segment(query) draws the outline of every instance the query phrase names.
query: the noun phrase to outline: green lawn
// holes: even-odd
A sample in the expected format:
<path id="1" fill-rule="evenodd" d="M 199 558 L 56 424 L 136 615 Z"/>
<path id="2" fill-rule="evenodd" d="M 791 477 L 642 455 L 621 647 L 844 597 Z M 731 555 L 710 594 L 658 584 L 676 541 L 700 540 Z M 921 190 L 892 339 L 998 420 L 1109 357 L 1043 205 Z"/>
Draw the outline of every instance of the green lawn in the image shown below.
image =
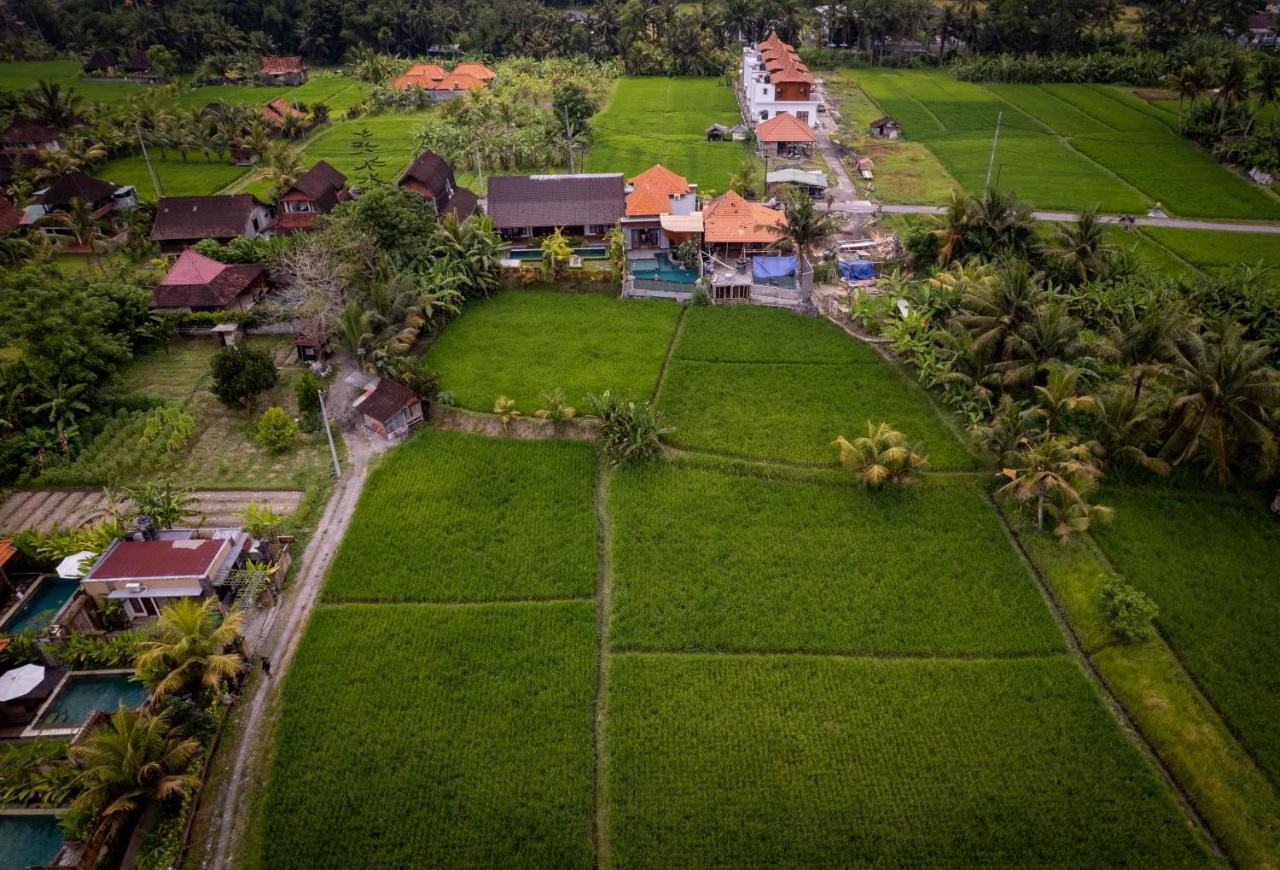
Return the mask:
<path id="1" fill-rule="evenodd" d="M 1210 864 L 1158 777 L 1123 736 L 1071 659 L 969 662 L 844 660 L 753 657 L 623 655 L 610 664 L 609 793 L 613 864 L 618 868 L 788 866 L 1186 867 Z"/>
<path id="2" fill-rule="evenodd" d="M 838 434 L 853 438 L 864 434 L 866 423 L 886 422 L 918 442 L 936 469 L 972 468 L 973 460 L 915 382 L 882 362 L 875 352 L 824 320 L 804 317 L 784 310 L 742 306 L 690 309 L 661 391 L 660 406 L 675 429 L 668 438 L 676 446 L 724 452 L 743 456 L 816 464 L 835 462 L 836 454 L 830 443 Z"/>
<path id="3" fill-rule="evenodd" d="M 595 587 L 597 569 L 595 521 L 592 510 L 593 448 L 577 442 L 524 442 L 426 430 L 392 453 L 372 474 L 326 582 L 323 597 L 327 602 L 478 600 L 590 596 Z"/>
<path id="4" fill-rule="evenodd" d="M 1063 651 L 1062 638 L 997 520 L 971 480 L 932 481 L 904 489 L 870 493 L 853 484 L 761 478 L 749 473 L 669 464 L 619 473 L 613 482 L 615 603 L 611 634 L 615 648 L 703 650 L 795 650 L 852 653 L 1003 655 Z"/>
<path id="5" fill-rule="evenodd" d="M 148 84 L 121 82 L 84 82 L 80 80 L 83 73 L 81 63 L 74 61 L 18 61 L 0 63 L 0 92 L 14 93 L 34 87 L 38 81 L 48 81 L 62 85 L 64 90 L 69 88 L 88 102 L 102 102 L 113 101 L 148 92 L 156 87 Z"/>
<path id="6" fill-rule="evenodd" d="M 278 745 L 265 808 L 264 853 L 253 862 L 266 868 L 499 866 L 589 868 L 592 863 L 590 828 L 592 793 L 592 701 L 595 677 L 593 604 L 489 605 L 461 608 L 414 605 L 320 607 L 312 617 L 284 687 Z"/>
<path id="7" fill-rule="evenodd" d="M 215 155 L 209 161 L 201 154 L 193 152 L 185 162 L 175 153 L 166 158 L 152 152 L 152 166 L 165 196 L 190 196 L 214 194 L 231 184 L 246 173 L 247 168 L 231 164 L 224 155 Z M 152 202 L 157 199 L 144 157 L 138 155 L 111 160 L 95 171 L 94 175 L 117 184 L 135 186 L 141 199 Z"/>
<path id="8" fill-rule="evenodd" d="M 1178 655 L 1264 769 L 1276 780 L 1280 780 L 1280 659 L 1280 588 L 1275 581 L 1280 559 L 1280 529 L 1258 504 L 1235 503 L 1215 497 L 1158 493 L 1145 490 L 1108 491 L 1104 502 L 1115 507 L 1115 521 L 1099 527 L 1095 535 L 1122 575 L 1152 596 L 1161 608 L 1159 625 Z"/>
<path id="9" fill-rule="evenodd" d="M 647 399 L 653 390 L 681 308 L 661 300 L 621 300 L 608 293 L 563 293 L 552 291 L 506 291 L 486 300 L 469 304 L 427 353 L 428 364 L 442 375 L 442 388 L 453 391 L 460 406 L 489 412 L 500 394 L 513 398 L 522 412 L 529 414 L 545 406 L 542 394 L 561 388 L 570 404 L 584 410 L 587 394 L 613 390 L 616 395 Z"/>
<path id="10" fill-rule="evenodd" d="M 701 192 L 721 193 L 728 189 L 729 179 L 743 161 L 751 156 L 744 143 L 706 141 L 705 131 L 713 122 L 734 126 L 740 119 L 733 90 L 717 78 L 619 77 L 611 101 L 591 120 L 592 142 L 583 165 L 587 172 L 622 172 L 630 178 L 659 162 L 701 187 Z"/>
<path id="11" fill-rule="evenodd" d="M 984 184 L 997 115 L 1004 112 L 994 177 L 996 186 L 1014 191 L 1040 208 L 1078 208 L 1099 205 L 1107 212 L 1143 212 L 1158 200 L 1169 212 L 1190 217 L 1272 220 L 1280 218 L 1280 202 L 1231 173 L 1181 137 L 1155 112 L 1149 111 L 1120 89 L 1090 85 L 1008 85 L 959 82 L 946 71 L 863 69 L 855 73 L 856 80 L 881 108 L 899 118 L 906 138 L 926 144 L 967 191 L 980 192 Z"/>

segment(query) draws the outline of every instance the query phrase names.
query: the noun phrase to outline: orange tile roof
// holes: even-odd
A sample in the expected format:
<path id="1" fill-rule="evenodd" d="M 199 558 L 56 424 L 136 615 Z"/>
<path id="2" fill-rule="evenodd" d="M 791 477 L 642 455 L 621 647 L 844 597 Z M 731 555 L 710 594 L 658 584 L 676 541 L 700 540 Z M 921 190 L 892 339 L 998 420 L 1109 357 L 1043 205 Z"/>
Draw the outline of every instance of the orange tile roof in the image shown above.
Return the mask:
<path id="1" fill-rule="evenodd" d="M 810 127 L 788 112 L 781 112 L 771 119 L 759 123 L 755 129 L 755 135 L 758 141 L 765 142 L 783 143 L 798 142 L 815 142 L 816 138 Z"/>
<path id="2" fill-rule="evenodd" d="M 757 203 L 748 202 L 735 192 L 730 191 L 708 203 L 703 209 L 704 237 L 708 243 L 769 243 L 777 240 L 779 236 L 775 227 L 786 223 L 783 213 Z"/>
<path id="3" fill-rule="evenodd" d="M 420 63 L 414 65 L 404 74 L 395 79 L 393 85 L 395 89 L 403 91 L 416 87 L 427 89 L 433 88 L 435 84 L 446 78 L 447 74 L 440 66 L 432 63 Z"/>
<path id="4" fill-rule="evenodd" d="M 643 187 L 651 189 L 664 196 L 676 196 L 690 193 L 690 188 L 686 178 L 679 175 L 661 164 L 656 164 L 628 181 L 638 190 Z"/>
<path id="5" fill-rule="evenodd" d="M 428 77 L 434 80 L 440 80 L 446 77 L 447 73 L 443 68 L 436 64 L 432 63 L 419 63 L 411 66 L 406 75 Z"/>
<path id="6" fill-rule="evenodd" d="M 469 90 L 480 89 L 486 86 L 484 82 L 468 74 L 459 74 L 455 72 L 450 74 L 431 88 L 435 90 Z"/>
<path id="7" fill-rule="evenodd" d="M 627 195 L 625 202 L 625 215 L 629 217 L 648 216 L 654 216 L 673 213 L 669 197 L 652 186 L 637 187 L 632 193 Z"/>
<path id="8" fill-rule="evenodd" d="M 456 75 L 469 75 L 484 82 L 497 78 L 495 73 L 481 63 L 462 63 L 455 66 L 453 73 Z"/>

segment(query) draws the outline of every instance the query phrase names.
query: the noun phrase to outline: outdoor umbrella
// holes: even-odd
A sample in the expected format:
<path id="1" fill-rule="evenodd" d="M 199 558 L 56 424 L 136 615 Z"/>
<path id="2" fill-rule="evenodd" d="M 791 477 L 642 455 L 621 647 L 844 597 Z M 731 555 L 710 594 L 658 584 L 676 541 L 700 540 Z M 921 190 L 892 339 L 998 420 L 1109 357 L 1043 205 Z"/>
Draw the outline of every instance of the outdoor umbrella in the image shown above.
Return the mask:
<path id="1" fill-rule="evenodd" d="M 34 664 L 28 664 L 0 674 L 0 701 L 5 702 L 22 698 L 34 690 L 45 679 L 45 667 Z"/>
<path id="2" fill-rule="evenodd" d="M 93 551 L 84 550 L 71 555 L 63 559 L 57 566 L 57 577 L 67 579 L 80 579 L 86 573 L 96 555 Z"/>

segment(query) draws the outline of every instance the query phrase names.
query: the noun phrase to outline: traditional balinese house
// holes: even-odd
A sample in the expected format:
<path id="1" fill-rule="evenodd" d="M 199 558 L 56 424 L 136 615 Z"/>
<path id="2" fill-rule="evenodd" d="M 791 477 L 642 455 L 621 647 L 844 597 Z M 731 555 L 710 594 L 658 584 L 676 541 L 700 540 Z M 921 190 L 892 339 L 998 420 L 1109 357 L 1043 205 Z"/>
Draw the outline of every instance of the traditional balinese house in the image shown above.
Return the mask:
<path id="1" fill-rule="evenodd" d="M 100 604 L 108 600 L 120 601 L 133 621 L 146 621 L 158 616 L 163 605 L 181 598 L 203 599 L 217 594 L 216 588 L 246 556 L 250 539 L 243 529 L 217 528 L 213 529 L 170 529 L 133 534 L 141 540 L 116 539 L 98 558 L 82 579 L 82 588 Z"/>
<path id="2" fill-rule="evenodd" d="M 296 128 L 300 133 L 309 127 L 309 119 L 307 113 L 299 110 L 282 97 L 277 97 L 264 106 L 262 112 L 263 120 L 277 135 L 284 131 L 287 118 L 293 118 L 296 123 Z"/>
<path id="3" fill-rule="evenodd" d="M 262 56 L 259 75 L 267 84 L 296 86 L 305 83 L 308 78 L 308 67 L 303 64 L 300 56 Z"/>
<path id="4" fill-rule="evenodd" d="M 455 66 L 452 73 L 456 75 L 464 75 L 469 76 L 478 80 L 486 87 L 497 77 L 495 73 L 484 65 L 479 63 L 461 63 Z"/>
<path id="5" fill-rule="evenodd" d="M 150 239 L 160 244 L 162 252 L 176 254 L 206 238 L 227 242 L 239 236 L 252 239 L 267 231 L 272 225 L 273 209 L 250 194 L 225 195 L 161 198 L 156 205 L 156 215 Z"/>
<path id="6" fill-rule="evenodd" d="M 15 115 L 7 128 L 0 132 L 0 182 L 7 182 L 17 170 L 34 166 L 39 160 L 40 153 L 52 150 L 63 150 L 66 146 L 61 133 L 57 130 L 19 115 Z"/>
<path id="7" fill-rule="evenodd" d="M 775 253 L 780 236 L 778 228 L 786 224 L 784 213 L 758 203 L 749 202 L 732 190 L 706 204 L 703 209 L 704 243 L 718 265 L 711 276 L 712 296 L 714 302 L 746 302 L 751 300 L 754 282 L 752 255 Z"/>
<path id="8" fill-rule="evenodd" d="M 447 74 L 443 68 L 433 63 L 420 63 L 414 65 L 404 74 L 395 79 L 392 86 L 395 90 L 404 91 L 420 88 L 424 90 L 430 90 L 438 83 L 446 78 Z"/>
<path id="9" fill-rule="evenodd" d="M 697 214 L 697 186 L 689 184 L 686 178 L 660 164 L 656 164 L 628 181 L 624 216 L 621 224 L 629 251 L 650 256 L 657 251 L 665 251 L 696 235 L 692 228 L 694 222 L 689 221 L 664 223 L 664 219 L 670 217 L 691 217 Z M 674 230 L 669 227 L 680 223 L 682 230 Z"/>
<path id="10" fill-rule="evenodd" d="M 487 87 L 485 82 L 469 74 L 453 72 L 448 74 L 445 78 L 434 84 L 430 90 L 431 98 L 439 103 L 464 94 L 470 91 L 479 90 Z"/>
<path id="11" fill-rule="evenodd" d="M 73 230 L 63 224 L 48 220 L 54 216 L 71 213 L 74 200 L 79 199 L 86 203 L 95 218 L 102 219 L 117 211 L 130 209 L 138 203 L 136 189 L 131 186 L 123 186 L 86 175 L 78 171 L 69 171 L 60 176 L 53 184 L 35 193 L 32 204 L 26 210 L 24 223 L 37 226 L 50 242 L 75 242 Z"/>
<path id="12" fill-rule="evenodd" d="M 251 147 L 245 146 L 232 146 L 230 149 L 230 154 L 233 164 L 240 166 L 250 166 L 254 165 L 258 162 L 259 158 L 258 152 Z"/>
<path id="13" fill-rule="evenodd" d="M 797 158 L 808 156 L 811 152 L 816 139 L 815 135 L 809 126 L 788 112 L 780 112 L 768 120 L 760 122 L 755 129 L 757 148 L 762 156 L 777 156 Z"/>
<path id="14" fill-rule="evenodd" d="M 743 49 L 742 72 L 742 88 L 746 99 L 748 116 L 754 121 L 768 120 L 783 111 L 806 123 L 814 122 L 821 101 L 816 92 L 816 82 L 794 48 L 780 39 L 776 33 L 771 33 L 765 40 Z"/>
<path id="15" fill-rule="evenodd" d="M 151 81 L 157 81 L 161 76 L 147 56 L 141 49 L 134 49 L 123 65 L 123 71 L 126 77 L 134 80 Z"/>
<path id="16" fill-rule="evenodd" d="M 363 391 L 353 402 L 352 407 L 362 414 L 365 424 L 371 431 L 385 438 L 394 439 L 402 437 L 415 425 L 423 420 L 423 409 L 420 397 L 407 387 L 387 378 L 379 377 L 368 382 Z"/>
<path id="17" fill-rule="evenodd" d="M 442 156 L 427 150 L 413 162 L 398 182 L 401 188 L 413 191 L 434 204 L 439 215 L 453 214 L 460 222 L 478 211 L 478 199 L 472 191 L 463 187 L 457 187 L 452 167 Z"/>
<path id="18" fill-rule="evenodd" d="M 489 179 L 488 214 L 504 239 L 519 243 L 532 243 L 560 228 L 565 235 L 601 240 L 625 215 L 625 185 L 622 173 L 495 176 Z"/>
<path id="19" fill-rule="evenodd" d="M 872 122 L 869 126 L 870 135 L 877 138 L 898 139 L 900 135 L 900 125 L 894 118 L 888 115 L 884 115 Z"/>
<path id="20" fill-rule="evenodd" d="M 178 258 L 155 290 L 150 304 L 152 308 L 191 311 L 248 311 L 265 294 L 267 287 L 266 269 L 262 264 L 225 264 L 187 248 Z"/>
<path id="21" fill-rule="evenodd" d="M 84 73 L 89 76 L 98 75 L 110 76 L 115 74 L 119 66 L 119 62 L 115 53 L 110 50 L 97 49 L 85 62 L 82 67 Z"/>
<path id="22" fill-rule="evenodd" d="M 276 205 L 276 219 L 272 229 L 283 232 L 311 229 L 316 216 L 330 212 L 337 205 L 350 199 L 352 195 L 346 185 L 346 177 L 325 161 L 320 161 L 298 178 L 288 190 L 278 198 Z"/>

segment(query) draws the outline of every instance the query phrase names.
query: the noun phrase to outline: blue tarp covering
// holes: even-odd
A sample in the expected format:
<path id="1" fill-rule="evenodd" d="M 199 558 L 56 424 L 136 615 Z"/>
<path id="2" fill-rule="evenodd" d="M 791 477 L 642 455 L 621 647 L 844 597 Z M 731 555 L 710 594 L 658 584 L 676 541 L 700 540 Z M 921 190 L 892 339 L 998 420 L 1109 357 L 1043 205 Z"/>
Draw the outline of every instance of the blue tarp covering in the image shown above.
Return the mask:
<path id="1" fill-rule="evenodd" d="M 796 260 L 794 256 L 753 256 L 753 270 L 755 278 L 762 281 L 773 278 L 785 277 L 794 275 L 796 271 Z"/>
<path id="2" fill-rule="evenodd" d="M 838 261 L 839 272 L 841 277 L 850 280 L 860 280 L 874 278 L 875 274 L 874 265 L 868 261 L 844 261 Z"/>

